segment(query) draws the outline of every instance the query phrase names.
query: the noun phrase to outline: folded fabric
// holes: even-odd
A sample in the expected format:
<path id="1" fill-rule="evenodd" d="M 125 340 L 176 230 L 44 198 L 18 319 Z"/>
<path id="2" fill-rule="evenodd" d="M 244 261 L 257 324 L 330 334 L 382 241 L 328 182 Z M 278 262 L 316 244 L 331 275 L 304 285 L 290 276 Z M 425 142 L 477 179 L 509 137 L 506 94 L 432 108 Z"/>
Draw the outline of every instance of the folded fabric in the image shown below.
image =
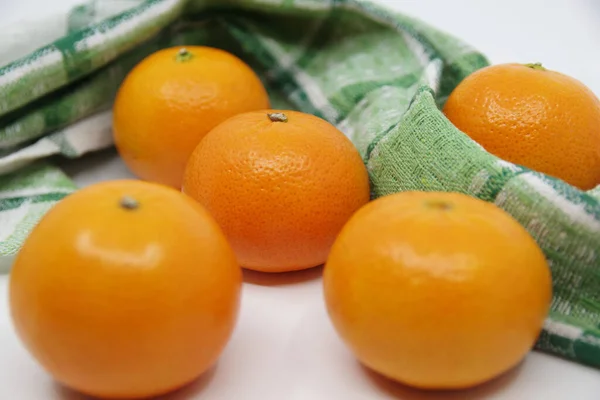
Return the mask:
<path id="1" fill-rule="evenodd" d="M 51 205 L 76 188 L 63 173 L 43 160 L 52 155 L 75 157 L 111 145 L 110 109 L 117 87 L 133 65 L 155 50 L 173 45 L 208 45 L 223 48 L 243 58 L 257 71 L 270 92 L 275 108 L 290 107 L 320 116 L 339 127 L 355 144 L 369 169 L 373 198 L 404 190 L 437 190 L 462 192 L 494 203 L 512 215 L 531 233 L 546 254 L 553 272 L 554 296 L 551 312 L 535 348 L 600 368 L 600 187 L 585 193 L 561 181 L 502 160 L 490 154 L 453 126 L 439 110 L 452 90 L 465 76 L 489 63 L 484 56 L 461 41 L 415 19 L 385 9 L 367 1 L 351 0 L 111 0 L 86 3 L 55 19 L 46 31 L 53 40 L 13 59 L 0 69 L 0 175 L 0 266 L 9 271 L 11 261 L 30 230 Z M 0 50 L 0 61 L 15 53 L 15 48 Z"/>

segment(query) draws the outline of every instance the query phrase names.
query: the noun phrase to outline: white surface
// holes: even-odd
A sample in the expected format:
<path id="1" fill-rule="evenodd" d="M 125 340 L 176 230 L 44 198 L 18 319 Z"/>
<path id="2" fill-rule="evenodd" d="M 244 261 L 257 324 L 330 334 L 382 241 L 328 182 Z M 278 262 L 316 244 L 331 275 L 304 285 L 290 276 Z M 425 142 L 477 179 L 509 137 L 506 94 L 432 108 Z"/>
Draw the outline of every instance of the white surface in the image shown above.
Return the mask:
<path id="1" fill-rule="evenodd" d="M 413 390 L 378 377 L 360 367 L 338 339 L 325 314 L 321 292 L 320 269 L 284 276 L 275 276 L 246 273 L 241 314 L 236 330 L 216 369 L 191 386 L 163 398 L 171 400 L 213 399 L 218 400 L 364 400 L 391 399 L 422 400 L 442 399 L 567 400 L 600 400 L 600 371 L 537 352 L 531 353 L 519 367 L 497 380 L 473 390 L 453 393 L 429 393 Z M 593 44 L 600 36 L 600 2 L 593 0 L 529 1 L 517 0 L 488 1 L 468 0 L 379 0 L 393 7 L 421 18 L 465 40 L 486 53 L 493 63 L 541 61 L 547 66 L 578 78 L 600 95 L 600 46 Z M 28 355 L 15 336 L 9 319 L 6 298 L 6 277 L 0 277 L 0 400 L 76 400 L 84 397 L 56 386 L 51 379 Z M 82 185 L 109 179 L 131 176 L 112 150 L 65 164 L 68 172 Z M 0 21 L 17 20 L 29 12 L 29 16 L 39 16 L 77 2 L 73 0 L 44 1 L 40 0 L 0 0 Z"/>

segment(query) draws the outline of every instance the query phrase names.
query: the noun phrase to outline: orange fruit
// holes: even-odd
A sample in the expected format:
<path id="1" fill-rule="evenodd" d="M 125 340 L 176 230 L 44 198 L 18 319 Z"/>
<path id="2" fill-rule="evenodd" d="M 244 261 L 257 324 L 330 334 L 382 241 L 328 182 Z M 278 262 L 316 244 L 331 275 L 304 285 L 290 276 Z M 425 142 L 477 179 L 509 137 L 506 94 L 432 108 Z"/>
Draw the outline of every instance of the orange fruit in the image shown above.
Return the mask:
<path id="1" fill-rule="evenodd" d="M 141 398 L 168 392 L 195 379 L 215 363 L 229 339 L 237 319 L 242 277 L 233 252 L 217 224 L 201 206 L 175 189 L 140 181 L 113 181 L 93 185 L 68 196 L 51 209 L 29 235 L 16 259 L 9 279 L 10 308 L 16 331 L 31 354 L 56 380 L 80 392 L 104 398 Z"/>
<path id="2" fill-rule="evenodd" d="M 268 95 L 260 80 L 250 67 L 234 55 L 222 50 L 203 46 L 189 46 L 185 48 L 174 47 L 157 51 L 143 60 L 131 70 L 119 88 L 113 107 L 113 128 L 116 147 L 125 163 L 136 175 L 145 180 L 157 182 L 180 189 L 183 171 L 188 157 L 205 134 L 218 124 L 232 116 L 243 112 L 270 107 Z"/>
<path id="3" fill-rule="evenodd" d="M 324 293 L 328 314 L 337 333 L 362 364 L 385 376 L 408 385 L 428 389 L 454 389 L 471 387 L 495 377 L 516 365 L 534 345 L 549 309 L 552 293 L 550 272 L 544 255 L 528 232 L 507 213 L 492 204 L 459 193 L 403 192 L 379 198 L 360 209 L 345 225 L 332 248 L 324 270 Z"/>
<path id="4" fill-rule="evenodd" d="M 369 180 L 365 165 L 351 141 L 327 121 L 312 115 L 295 111 L 266 110 L 241 114 L 229 119 L 212 130 L 200 143 L 191 156 L 184 175 L 183 191 L 205 206 L 223 229 L 242 266 L 249 269 L 268 272 L 281 272 L 310 268 L 323 263 L 338 232 L 353 212 L 369 201 Z"/>
<path id="5" fill-rule="evenodd" d="M 513 63 L 485 67 L 466 77 L 452 92 L 443 109 L 446 116 L 455 126 L 481 145 L 489 152 L 503 159 L 560 179 L 583 190 L 591 189 L 600 183 L 600 101 L 591 90 L 574 78 L 545 68 L 538 64 L 517 64 Z"/>

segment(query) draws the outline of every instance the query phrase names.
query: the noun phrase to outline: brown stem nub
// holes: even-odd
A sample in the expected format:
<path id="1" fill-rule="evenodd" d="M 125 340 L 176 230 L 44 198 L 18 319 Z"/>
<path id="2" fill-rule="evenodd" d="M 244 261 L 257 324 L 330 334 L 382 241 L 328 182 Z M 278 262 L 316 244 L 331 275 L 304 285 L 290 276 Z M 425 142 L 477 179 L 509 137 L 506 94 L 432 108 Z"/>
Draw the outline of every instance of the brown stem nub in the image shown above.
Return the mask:
<path id="1" fill-rule="evenodd" d="M 524 64 L 525 66 L 535 70 L 546 71 L 546 68 L 542 66 L 542 64 L 538 62 L 536 63 L 532 63 Z"/>
<path id="2" fill-rule="evenodd" d="M 138 201 L 134 198 L 130 196 L 123 196 L 120 201 L 120 206 L 125 209 L 128 210 L 133 210 L 138 209 L 140 205 Z"/>
<path id="3" fill-rule="evenodd" d="M 267 115 L 272 122 L 287 122 L 288 120 L 287 116 L 283 113 L 268 113 Z"/>
<path id="4" fill-rule="evenodd" d="M 188 51 L 185 47 L 183 47 L 179 49 L 179 50 L 176 57 L 175 56 L 176 61 L 181 62 L 185 62 L 190 60 L 193 58 L 193 54 Z"/>
<path id="5" fill-rule="evenodd" d="M 428 207 L 435 209 L 437 209 L 443 211 L 447 211 L 452 209 L 453 208 L 452 204 L 449 203 L 445 201 L 439 200 L 432 200 L 427 203 Z"/>

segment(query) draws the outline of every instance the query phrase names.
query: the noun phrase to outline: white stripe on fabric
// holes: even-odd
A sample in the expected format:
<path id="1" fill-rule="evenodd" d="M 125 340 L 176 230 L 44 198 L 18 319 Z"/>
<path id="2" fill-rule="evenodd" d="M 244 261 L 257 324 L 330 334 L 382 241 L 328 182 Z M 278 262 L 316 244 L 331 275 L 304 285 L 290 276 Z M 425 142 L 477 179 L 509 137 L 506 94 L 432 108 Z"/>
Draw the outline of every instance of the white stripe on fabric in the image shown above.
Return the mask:
<path id="1" fill-rule="evenodd" d="M 54 64 L 58 64 L 62 63 L 63 57 L 62 53 L 58 50 L 54 49 L 49 49 L 38 57 L 25 64 L 19 66 L 1 75 L 0 76 L 0 88 L 5 86 L 8 84 L 13 83 L 36 70 L 40 70 L 48 67 Z"/>
<path id="2" fill-rule="evenodd" d="M 555 300 L 554 310 L 558 312 L 566 315 L 570 315 L 572 311 L 572 306 L 569 302 L 557 297 Z M 572 284 L 574 285 L 578 285 L 581 280 L 581 276 L 573 276 L 571 280 Z"/>
<path id="3" fill-rule="evenodd" d="M 48 137 L 44 137 L 31 145 L 0 158 L 0 174 L 7 174 L 27 165 L 38 159 L 46 157 L 63 152 L 61 148 L 54 140 L 62 135 L 64 139 L 77 155 L 81 155 L 92 150 L 96 150 L 108 147 L 113 144 L 112 128 L 111 124 L 112 120 L 112 111 L 105 111 L 92 116 L 68 126 L 61 131 L 57 131 Z M 74 156 L 71 154 L 65 154 L 69 156 Z"/>
<path id="4" fill-rule="evenodd" d="M 505 169 L 507 169 L 513 172 L 517 172 L 521 170 L 522 169 L 518 166 L 514 164 L 507 161 L 501 159 L 497 159 L 495 163 L 498 167 Z"/>
<path id="5" fill-rule="evenodd" d="M 95 150 L 107 147 L 113 143 L 112 126 L 112 111 L 105 111 L 92 116 L 76 124 L 69 126 L 63 131 L 65 139 L 79 155 L 91 150 Z"/>
<path id="6" fill-rule="evenodd" d="M 338 111 L 330 104 L 328 99 L 321 90 L 318 84 L 315 83 L 312 77 L 296 66 L 292 66 L 289 70 L 300 84 L 309 99 L 317 109 L 319 109 L 325 118 L 333 121 L 338 119 L 339 115 Z"/>
<path id="7" fill-rule="evenodd" d="M 4 157 L 0 158 L 0 174 L 5 174 L 16 170 L 24 166 L 37 159 L 58 153 L 60 149 L 56 144 L 46 139 L 42 139 L 32 145 L 10 154 Z M 0 192 L 0 199 L 2 195 Z"/>
<path id="8" fill-rule="evenodd" d="M 551 334 L 573 340 L 581 337 L 583 332 L 580 328 L 570 325 L 569 325 L 547 318 L 544 323 L 544 329 Z"/>
<path id="9" fill-rule="evenodd" d="M 468 188 L 469 192 L 475 195 L 479 194 L 487 182 L 490 177 L 489 173 L 484 169 L 480 170 L 473 178 Z"/>
<path id="10" fill-rule="evenodd" d="M 570 201 L 561 196 L 553 187 L 532 173 L 525 173 L 521 175 L 522 179 L 547 200 L 570 217 L 572 222 L 582 225 L 591 230 L 600 232 L 600 221 L 595 220 L 594 218 L 585 211 L 583 204 L 578 204 Z"/>
<path id="11" fill-rule="evenodd" d="M 476 195 L 480 193 L 491 176 L 487 170 L 484 169 L 479 172 L 476 175 L 472 180 L 470 185 L 468 191 Z M 514 172 L 517 172 L 521 169 L 517 166 L 504 160 L 498 159 L 495 163 L 495 167 L 498 167 L 502 169 L 507 169 Z M 496 200 L 496 205 L 503 204 L 506 198 L 505 194 L 501 192 L 498 196 Z M 481 150 L 485 151 L 482 147 L 475 142 L 472 142 L 480 146 Z"/>
<path id="12" fill-rule="evenodd" d="M 58 188 L 54 186 L 46 186 L 41 182 L 39 186 L 31 187 L 26 187 L 21 189 L 15 190 L 4 190 L 0 192 L 0 199 L 3 199 L 19 197 L 27 197 L 41 195 L 51 193 L 70 193 L 74 190 L 70 188 Z M 1 230 L 5 228 L 0 229 Z"/>
<path id="13" fill-rule="evenodd" d="M 294 7 L 304 10 L 313 11 L 327 10 L 331 5 L 332 0 L 304 0 L 300 1 L 296 0 L 294 3 Z M 263 0 L 257 1 L 255 0 L 255 3 L 267 5 L 271 6 L 274 5 L 281 5 L 285 2 L 282 0 Z"/>
<path id="14" fill-rule="evenodd" d="M 427 84 L 434 92 L 438 92 L 442 73 L 443 63 L 441 59 L 437 58 L 428 63 L 425 69 L 425 73 Z"/>
<path id="15" fill-rule="evenodd" d="M 121 22 L 111 29 L 101 31 L 97 30 L 90 36 L 84 38 L 73 45 L 77 51 L 85 51 L 102 45 L 104 46 L 116 39 L 124 37 L 137 30 L 142 26 L 155 22 L 158 16 L 173 9 L 177 4 L 182 2 L 182 0 L 168 0 L 158 3 L 156 3 L 151 7 L 138 14 L 134 14 L 128 19 Z"/>
<path id="16" fill-rule="evenodd" d="M 317 11 L 330 9 L 332 5 L 334 0 L 306 0 L 302 1 L 295 1 L 296 5 L 299 5 L 302 9 L 312 11 Z"/>
<path id="17" fill-rule="evenodd" d="M 371 12 L 369 16 L 371 20 L 385 25 L 392 28 L 402 36 L 408 47 L 417 58 L 420 64 L 425 67 L 430 63 L 431 59 L 424 45 L 417 39 L 408 33 L 395 22 L 391 19 L 384 16 L 375 15 Z M 351 1 L 340 4 L 343 8 L 361 13 L 364 13 L 364 7 L 361 3 Z"/>
<path id="18" fill-rule="evenodd" d="M 600 338 L 594 336 L 588 335 L 582 335 L 581 339 L 580 337 L 581 342 L 584 342 L 589 344 L 595 347 L 600 347 Z"/>
<path id="19" fill-rule="evenodd" d="M 3 229 L 0 229 L 0 242 L 2 242 L 9 238 L 15 231 L 21 222 L 28 214 L 32 205 L 31 201 L 27 200 L 20 205 L 22 206 L 9 210 L 5 210 L 0 213 L 0 225 Z"/>
<path id="20" fill-rule="evenodd" d="M 23 241 L 45 213 L 54 206 L 55 201 L 46 201 L 48 202 L 34 203 L 27 204 L 28 213 L 21 217 L 14 220 L 19 223 L 12 229 L 6 231 L 10 234 L 0 242 L 3 246 L 2 251 L 0 254 L 0 274 L 8 273 L 11 267 L 15 257 L 19 250 L 19 248 Z"/>
<path id="21" fill-rule="evenodd" d="M 405 31 L 400 29 L 399 32 L 403 38 L 407 45 L 409 49 L 417 58 L 422 67 L 427 67 L 430 61 L 430 58 L 422 43 Z"/>
<path id="22" fill-rule="evenodd" d="M 310 75 L 306 74 L 303 70 L 297 67 L 295 58 L 290 55 L 285 49 L 272 39 L 263 36 L 250 26 L 246 26 L 249 30 L 253 30 L 256 37 L 271 53 L 276 59 L 279 69 L 285 70 L 292 74 L 300 85 L 315 108 L 319 109 L 326 119 L 335 120 L 339 117 L 338 111 L 331 105 L 327 97 L 322 91 L 319 86 Z M 311 39 L 310 37 L 306 37 L 303 41 L 303 46 L 307 46 Z M 315 28 L 315 32 L 311 32 L 313 36 L 316 32 L 318 28 Z"/>

